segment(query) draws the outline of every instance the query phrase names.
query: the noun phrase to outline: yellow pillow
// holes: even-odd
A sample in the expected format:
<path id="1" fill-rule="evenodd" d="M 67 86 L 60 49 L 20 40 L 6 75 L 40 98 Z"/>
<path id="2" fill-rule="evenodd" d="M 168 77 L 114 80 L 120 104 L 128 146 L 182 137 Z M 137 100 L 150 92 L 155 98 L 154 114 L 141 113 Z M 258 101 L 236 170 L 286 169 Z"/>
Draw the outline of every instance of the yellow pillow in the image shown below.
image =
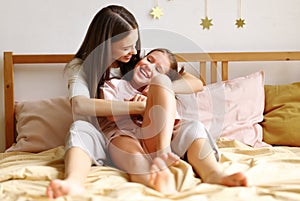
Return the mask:
<path id="1" fill-rule="evenodd" d="M 300 146 L 300 82 L 295 83 L 282 85 L 265 85 L 265 98 L 264 121 L 261 123 L 263 128 L 263 140 L 267 143 L 275 145 Z"/>

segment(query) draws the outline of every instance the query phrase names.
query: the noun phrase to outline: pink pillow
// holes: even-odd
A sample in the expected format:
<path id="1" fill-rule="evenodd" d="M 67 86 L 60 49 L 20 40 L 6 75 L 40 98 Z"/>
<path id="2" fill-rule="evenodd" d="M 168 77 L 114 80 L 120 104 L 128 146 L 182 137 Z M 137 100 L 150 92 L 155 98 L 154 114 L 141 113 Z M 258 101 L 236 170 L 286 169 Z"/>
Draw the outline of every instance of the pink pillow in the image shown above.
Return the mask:
<path id="1" fill-rule="evenodd" d="M 55 98 L 35 101 L 31 101 L 17 102 L 15 106 L 16 128 L 18 134 L 16 139 L 17 143 L 5 151 L 7 152 L 16 151 L 35 152 L 39 152 L 63 145 L 65 144 L 65 138 L 68 133 L 69 128 L 73 120 L 70 103 L 67 97 L 59 97 Z"/>
<path id="2" fill-rule="evenodd" d="M 216 83 L 205 86 L 203 91 L 190 95 L 179 94 L 178 99 L 178 104 L 177 106 L 183 118 L 191 118 L 200 120 L 215 139 L 222 137 L 238 140 L 245 144 L 255 147 L 270 146 L 262 141 L 262 128 L 259 123 L 263 120 L 264 102 L 264 75 L 263 70 L 246 76 Z M 197 109 L 195 109 L 195 104 L 197 105 Z"/>

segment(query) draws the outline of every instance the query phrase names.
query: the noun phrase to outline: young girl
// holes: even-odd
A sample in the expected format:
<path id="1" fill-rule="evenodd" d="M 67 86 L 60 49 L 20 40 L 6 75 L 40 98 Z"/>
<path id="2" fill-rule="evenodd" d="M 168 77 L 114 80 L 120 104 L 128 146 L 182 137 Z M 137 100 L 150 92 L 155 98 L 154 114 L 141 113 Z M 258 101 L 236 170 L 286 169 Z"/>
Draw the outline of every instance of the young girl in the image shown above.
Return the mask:
<path id="1" fill-rule="evenodd" d="M 173 54 L 168 49 L 154 49 L 136 65 L 130 76 L 126 76 L 125 79 L 114 79 L 106 81 L 102 89 L 104 98 L 108 100 L 125 100 L 133 97 L 143 101 L 147 101 L 146 108 L 142 121 L 140 125 L 130 116 L 115 116 L 108 118 L 115 123 L 106 122 L 102 124 L 103 132 L 108 139 L 108 149 L 112 160 L 117 167 L 129 173 L 131 180 L 153 187 L 157 190 L 166 194 L 176 193 L 176 189 L 174 177 L 167 168 L 168 165 L 176 163 L 176 157 L 170 157 L 160 166 L 156 163 L 152 164 L 152 159 L 158 156 L 174 152 L 182 157 L 187 153 L 188 162 L 192 165 L 198 175 L 202 178 L 204 182 L 220 184 L 231 186 L 243 186 L 247 184 L 247 179 L 242 173 L 238 173 L 228 176 L 223 174 L 217 162 L 218 157 L 217 148 L 202 124 L 199 121 L 193 120 L 182 119 L 175 121 L 176 105 L 175 97 L 171 87 L 171 83 L 169 79 L 162 74 L 168 75 L 171 80 L 178 79 L 177 68 L 177 63 Z M 144 90 L 149 84 L 150 88 L 146 99 L 142 94 Z M 154 169 L 161 170 L 165 170 L 153 173 Z"/>
<path id="2" fill-rule="evenodd" d="M 131 114 L 142 114 L 145 110 L 145 103 L 138 101 L 108 101 L 100 99 L 99 88 L 104 82 L 112 76 L 125 74 L 132 69 L 139 60 L 140 46 L 140 39 L 138 25 L 134 17 L 128 10 L 123 7 L 115 5 L 111 5 L 100 10 L 93 19 L 89 27 L 84 40 L 75 57 L 66 67 L 66 72 L 68 76 L 68 80 L 69 96 L 74 117 L 74 121 L 70 128 L 69 135 L 66 142 L 65 165 L 65 178 L 62 180 L 57 179 L 50 182 L 46 192 L 47 196 L 51 198 L 55 198 L 66 195 L 79 194 L 84 191 L 84 181 L 90 169 L 91 165 L 103 165 L 106 160 L 106 154 L 104 148 L 106 142 L 99 128 L 97 117 L 104 116 Z M 171 85 L 175 92 L 188 92 L 201 90 L 201 84 L 198 79 L 186 73 L 183 78 L 175 82 Z M 160 159 L 167 160 L 168 156 Z"/>

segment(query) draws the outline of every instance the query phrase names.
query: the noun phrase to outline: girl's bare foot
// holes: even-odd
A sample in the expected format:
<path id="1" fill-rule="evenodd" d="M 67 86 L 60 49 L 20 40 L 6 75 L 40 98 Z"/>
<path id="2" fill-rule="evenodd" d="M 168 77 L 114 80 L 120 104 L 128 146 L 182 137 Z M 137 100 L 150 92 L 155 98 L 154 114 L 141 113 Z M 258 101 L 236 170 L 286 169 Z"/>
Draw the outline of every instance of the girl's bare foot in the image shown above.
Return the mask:
<path id="1" fill-rule="evenodd" d="M 71 195 L 80 194 L 84 192 L 86 190 L 81 185 L 67 180 L 60 180 L 56 179 L 58 180 L 52 180 L 47 188 L 46 193 L 47 197 L 50 198 L 56 198 L 67 195 Z"/>
<path id="2" fill-rule="evenodd" d="M 177 192 L 176 188 L 176 184 L 174 176 L 170 171 L 168 166 L 173 165 L 177 165 L 179 162 L 179 157 L 172 153 L 166 153 L 159 156 L 161 157 L 156 157 L 153 161 L 153 163 L 151 169 L 151 173 L 149 182 L 151 187 L 160 192 L 166 194 L 171 194 Z"/>
<path id="3" fill-rule="evenodd" d="M 210 176 L 205 182 L 209 183 L 218 184 L 224 185 L 229 187 L 246 186 L 247 186 L 247 177 L 242 173 L 240 172 L 229 175 L 226 175 L 226 176 L 216 173 L 211 174 Z"/>

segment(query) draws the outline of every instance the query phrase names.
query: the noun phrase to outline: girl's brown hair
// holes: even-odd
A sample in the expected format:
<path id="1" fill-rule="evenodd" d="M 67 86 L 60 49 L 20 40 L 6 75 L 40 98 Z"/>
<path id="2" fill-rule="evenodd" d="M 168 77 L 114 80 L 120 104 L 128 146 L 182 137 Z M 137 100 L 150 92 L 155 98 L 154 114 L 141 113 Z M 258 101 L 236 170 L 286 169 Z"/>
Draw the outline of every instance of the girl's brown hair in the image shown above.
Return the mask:
<path id="1" fill-rule="evenodd" d="M 156 49 L 152 49 L 149 53 L 146 54 L 148 55 L 152 53 L 153 52 L 158 51 L 163 53 L 164 54 L 168 55 L 168 56 L 170 63 L 170 71 L 166 74 L 171 80 L 172 81 L 176 80 L 180 78 L 180 74 L 178 72 L 178 63 L 174 54 L 169 50 L 165 48 L 154 48 Z"/>

